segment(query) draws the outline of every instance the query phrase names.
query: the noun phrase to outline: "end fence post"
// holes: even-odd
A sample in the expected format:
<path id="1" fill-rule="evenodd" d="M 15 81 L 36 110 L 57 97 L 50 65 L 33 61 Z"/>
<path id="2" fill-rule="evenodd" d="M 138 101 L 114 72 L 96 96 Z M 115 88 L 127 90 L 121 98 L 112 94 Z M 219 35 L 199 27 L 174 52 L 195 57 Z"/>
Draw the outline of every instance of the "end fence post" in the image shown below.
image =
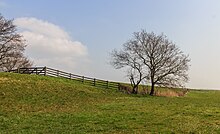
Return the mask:
<path id="1" fill-rule="evenodd" d="M 46 77 L 47 73 L 47 67 L 45 65 L 44 70 L 44 74 Z"/>

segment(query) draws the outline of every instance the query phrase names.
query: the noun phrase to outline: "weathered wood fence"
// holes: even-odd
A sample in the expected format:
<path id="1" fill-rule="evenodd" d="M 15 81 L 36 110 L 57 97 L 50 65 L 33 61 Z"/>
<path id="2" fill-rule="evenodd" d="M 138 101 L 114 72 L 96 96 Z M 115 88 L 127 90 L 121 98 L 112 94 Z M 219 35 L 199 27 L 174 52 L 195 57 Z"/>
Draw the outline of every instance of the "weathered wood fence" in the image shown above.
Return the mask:
<path id="1" fill-rule="evenodd" d="M 116 82 L 113 82 L 99 79 L 87 77 L 74 74 L 65 72 L 63 71 L 58 70 L 46 67 L 33 67 L 29 68 L 19 68 L 14 70 L 8 71 L 10 72 L 24 74 L 32 74 L 48 76 L 56 77 L 60 77 L 76 81 L 80 82 L 87 85 L 99 87 L 110 89 L 119 89 L 120 84 Z"/>

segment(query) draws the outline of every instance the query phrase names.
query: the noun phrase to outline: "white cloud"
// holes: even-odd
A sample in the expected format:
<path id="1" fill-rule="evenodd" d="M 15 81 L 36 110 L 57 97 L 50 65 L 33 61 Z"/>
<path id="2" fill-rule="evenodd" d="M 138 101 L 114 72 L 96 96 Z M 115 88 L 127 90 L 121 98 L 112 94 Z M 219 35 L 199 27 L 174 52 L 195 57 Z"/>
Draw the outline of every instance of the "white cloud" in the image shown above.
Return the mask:
<path id="1" fill-rule="evenodd" d="M 27 41 L 28 45 L 26 49 L 26 53 L 29 57 L 33 59 L 36 66 L 49 66 L 55 68 L 63 69 L 67 71 L 76 70 L 77 68 L 80 73 L 82 70 L 81 66 L 88 62 L 88 54 L 87 47 L 80 42 L 78 41 L 73 41 L 67 32 L 66 33 L 63 29 L 56 25 L 46 21 L 41 20 L 34 18 L 18 18 L 14 20 L 14 24 L 18 26 L 21 30 L 21 33 Z"/>

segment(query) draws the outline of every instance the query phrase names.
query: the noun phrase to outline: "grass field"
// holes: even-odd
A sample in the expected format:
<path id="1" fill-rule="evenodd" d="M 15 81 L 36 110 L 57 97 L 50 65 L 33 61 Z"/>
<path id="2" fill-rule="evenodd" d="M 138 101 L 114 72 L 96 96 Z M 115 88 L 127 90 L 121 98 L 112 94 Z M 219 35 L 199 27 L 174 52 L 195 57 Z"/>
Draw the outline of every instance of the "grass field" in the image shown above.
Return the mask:
<path id="1" fill-rule="evenodd" d="M 65 79 L 31 75 L 26 75 L 7 73 L 0 73 L 0 133 L 59 133 L 126 133 L 220 133 L 220 91 L 191 91 L 184 97 L 157 97 L 137 95 L 128 95 L 114 90 L 98 88 L 83 85 L 79 83 Z"/>

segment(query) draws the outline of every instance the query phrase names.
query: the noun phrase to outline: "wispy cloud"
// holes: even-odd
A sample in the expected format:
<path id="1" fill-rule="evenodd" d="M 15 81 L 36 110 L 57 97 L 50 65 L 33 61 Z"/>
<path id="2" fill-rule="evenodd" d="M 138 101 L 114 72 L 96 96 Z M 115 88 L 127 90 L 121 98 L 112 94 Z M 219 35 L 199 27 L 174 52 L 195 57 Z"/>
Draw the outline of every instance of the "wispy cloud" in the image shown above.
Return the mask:
<path id="1" fill-rule="evenodd" d="M 15 25 L 16 25 L 20 28 L 22 32 L 21 33 L 24 37 L 27 40 L 28 44 L 26 51 L 27 55 L 34 60 L 34 63 L 38 66 L 47 66 L 68 70 L 66 71 L 77 70 L 77 68 L 79 73 L 83 67 L 79 67 L 85 64 L 88 60 L 88 54 L 87 47 L 81 43 L 82 42 L 72 40 L 68 33 L 58 26 L 49 22 L 35 18 L 18 18 L 14 20 Z"/>

